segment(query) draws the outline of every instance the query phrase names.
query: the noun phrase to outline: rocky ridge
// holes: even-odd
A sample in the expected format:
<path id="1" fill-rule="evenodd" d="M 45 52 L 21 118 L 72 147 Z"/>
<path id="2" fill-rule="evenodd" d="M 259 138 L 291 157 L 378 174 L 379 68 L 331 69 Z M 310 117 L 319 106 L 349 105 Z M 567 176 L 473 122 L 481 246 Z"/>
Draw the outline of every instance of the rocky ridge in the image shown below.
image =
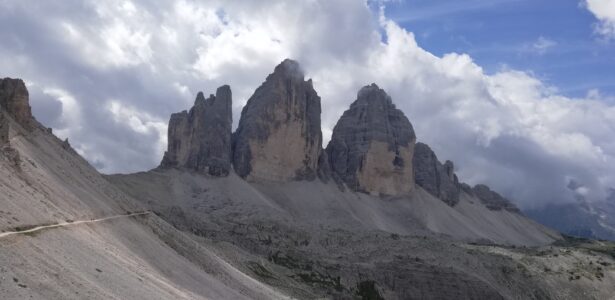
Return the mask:
<path id="1" fill-rule="evenodd" d="M 459 202 L 461 187 L 457 177 L 454 173 L 454 163 L 448 160 L 443 164 L 439 161 L 436 155 L 428 145 L 420 142 L 416 144 L 413 160 L 415 183 L 420 186 L 434 196 L 440 199 L 449 205 L 454 206 Z"/>
<path id="2" fill-rule="evenodd" d="M 334 128 L 331 140 L 326 149 L 330 164 L 332 173 L 347 185 L 351 190 L 380 195 L 388 195 L 395 196 L 409 194 L 413 189 L 413 164 L 412 159 L 416 137 L 412 125 L 401 110 L 397 109 L 388 95 L 374 83 L 364 87 L 358 92 L 357 99 L 342 116 Z"/>
<path id="3" fill-rule="evenodd" d="M 516 213 L 520 213 L 520 211 L 512 202 L 496 192 L 491 190 L 488 186 L 481 184 L 476 185 L 470 189 L 469 185 L 465 184 L 462 187 L 463 190 L 468 193 L 477 197 L 488 209 L 493 210 L 504 210 Z"/>
<path id="4" fill-rule="evenodd" d="M 232 121 L 232 94 L 229 86 L 225 85 L 217 89 L 215 96 L 211 95 L 206 100 L 202 92 L 198 93 L 194 105 L 189 112 L 185 111 L 171 115 L 168 130 L 168 149 L 165 153 L 161 164 L 162 168 L 175 167 L 185 168 L 214 176 L 227 176 L 231 169 L 231 143 Z"/>
<path id="5" fill-rule="evenodd" d="M 249 99 L 242 111 L 238 127 L 233 136 L 233 163 L 236 173 L 247 180 L 253 181 L 264 180 L 271 181 L 312 180 L 316 178 L 319 159 L 322 148 L 322 138 L 320 118 L 321 111 L 320 98 L 314 89 L 311 80 L 304 80 L 304 74 L 297 62 L 288 59 L 283 61 L 255 92 Z"/>

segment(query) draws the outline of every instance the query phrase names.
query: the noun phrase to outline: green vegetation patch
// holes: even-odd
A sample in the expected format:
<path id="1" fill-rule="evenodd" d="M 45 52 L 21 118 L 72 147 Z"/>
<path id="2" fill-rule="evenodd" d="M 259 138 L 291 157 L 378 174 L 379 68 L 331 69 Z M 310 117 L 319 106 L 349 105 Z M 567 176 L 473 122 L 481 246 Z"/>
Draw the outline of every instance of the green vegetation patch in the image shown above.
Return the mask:
<path id="1" fill-rule="evenodd" d="M 252 262 L 252 261 L 247 263 L 247 267 L 256 275 L 264 279 L 277 279 L 277 277 L 271 271 L 261 264 L 257 262 Z"/>

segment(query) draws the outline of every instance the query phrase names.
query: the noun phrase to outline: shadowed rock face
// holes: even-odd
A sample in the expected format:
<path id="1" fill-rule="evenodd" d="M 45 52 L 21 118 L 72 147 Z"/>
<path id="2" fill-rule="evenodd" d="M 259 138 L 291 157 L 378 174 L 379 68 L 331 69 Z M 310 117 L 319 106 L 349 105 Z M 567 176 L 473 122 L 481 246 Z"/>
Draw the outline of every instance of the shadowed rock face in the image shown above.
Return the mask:
<path id="1" fill-rule="evenodd" d="M 313 88 L 311 80 L 305 81 L 304 75 L 297 62 L 287 59 L 277 66 L 274 71 L 249 99 L 242 111 L 238 127 L 233 137 L 234 147 L 233 165 L 237 174 L 249 180 L 263 180 L 283 182 L 293 180 L 312 180 L 316 178 L 319 158 L 322 147 L 322 138 L 320 118 L 321 110 L 320 98 Z"/>
<path id="2" fill-rule="evenodd" d="M 481 184 L 477 184 L 472 190 L 473 194 L 478 197 L 481 201 L 488 209 L 493 210 L 501 210 L 503 209 L 511 212 L 520 213 L 519 209 L 507 199 L 502 196 L 496 192 L 489 189 L 489 187 Z"/>
<path id="3" fill-rule="evenodd" d="M 428 192 L 451 206 L 456 205 L 459 201 L 461 187 L 457 177 L 454 173 L 454 166 L 451 161 L 447 161 L 442 165 L 435 154 L 428 145 L 421 143 L 416 143 L 413 160 L 415 183 L 420 186 Z"/>
<path id="4" fill-rule="evenodd" d="M 331 141 L 327 147 L 327 152 L 333 174 L 353 190 L 378 195 L 402 195 L 410 192 L 414 185 L 412 159 L 416 137 L 412 125 L 402 112 L 396 108 L 391 99 L 385 92 L 376 85 L 372 84 L 364 87 L 359 91 L 357 99 L 343 115 L 334 128 Z"/>
<path id="5" fill-rule="evenodd" d="M 206 99 L 200 91 L 190 112 L 183 111 L 171 115 L 168 130 L 168 148 L 162 160 L 161 167 L 180 167 L 215 176 L 225 176 L 229 174 L 231 167 L 231 142 L 232 120 L 232 94 L 229 86 L 225 85 L 217 89 L 216 96 L 212 95 Z"/>
<path id="6" fill-rule="evenodd" d="M 9 125 L 8 120 L 4 115 L 4 111 L 3 113 L 0 109 L 0 146 L 8 143 L 9 141 Z"/>
<path id="7" fill-rule="evenodd" d="M 31 130 L 32 128 L 32 117 L 31 108 L 29 104 L 29 95 L 26 87 L 23 81 L 20 79 L 5 78 L 0 80 L 0 106 L 16 121 L 26 129 Z"/>

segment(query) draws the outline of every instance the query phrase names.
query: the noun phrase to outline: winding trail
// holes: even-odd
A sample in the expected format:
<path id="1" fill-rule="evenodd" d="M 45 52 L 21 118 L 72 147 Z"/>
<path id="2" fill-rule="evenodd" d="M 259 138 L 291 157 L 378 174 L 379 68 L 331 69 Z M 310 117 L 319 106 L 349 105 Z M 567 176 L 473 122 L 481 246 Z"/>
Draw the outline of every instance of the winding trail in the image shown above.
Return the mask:
<path id="1" fill-rule="evenodd" d="M 86 220 L 79 220 L 71 222 L 62 222 L 55 224 L 47 225 L 43 225 L 28 229 L 19 231 L 15 231 L 7 232 L 0 233 L 0 238 L 5 238 L 5 237 L 17 234 L 22 234 L 33 233 L 41 230 L 60 227 L 64 227 L 74 225 L 84 224 L 91 223 L 95 223 L 119 218 L 130 217 L 149 214 L 152 212 L 150 211 L 143 212 L 138 212 L 127 214 L 123 214 L 105 217 L 96 219 Z"/>

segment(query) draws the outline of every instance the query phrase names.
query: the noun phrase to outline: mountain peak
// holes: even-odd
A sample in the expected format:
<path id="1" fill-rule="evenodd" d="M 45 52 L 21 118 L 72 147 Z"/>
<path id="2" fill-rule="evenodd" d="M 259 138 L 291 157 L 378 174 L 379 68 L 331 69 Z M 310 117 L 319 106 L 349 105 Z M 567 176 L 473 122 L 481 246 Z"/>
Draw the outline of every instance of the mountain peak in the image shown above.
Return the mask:
<path id="1" fill-rule="evenodd" d="M 264 83 L 252 95 L 243 109 L 237 130 L 234 135 L 234 169 L 242 177 L 252 180 L 285 181 L 306 179 L 310 180 L 316 178 L 319 157 L 322 150 L 321 113 L 320 98 L 313 87 L 311 81 L 305 81 L 303 72 L 296 61 L 286 59 L 276 67 L 273 73 L 269 75 Z"/>
<path id="2" fill-rule="evenodd" d="M 288 59 L 283 60 L 280 64 L 276 66 L 274 70 L 274 74 L 279 74 L 287 76 L 299 77 L 302 78 L 304 77 L 304 73 L 300 65 L 297 61 L 290 59 L 286 58 Z"/>
<path id="3" fill-rule="evenodd" d="M 200 105 L 205 104 L 206 100 L 202 91 L 199 91 L 197 94 L 194 105 Z"/>
<path id="4" fill-rule="evenodd" d="M 390 97 L 374 83 L 362 88 L 357 95 L 357 99 L 343 115 L 334 128 L 331 141 L 327 147 L 327 153 L 333 173 L 338 177 L 349 187 L 354 190 L 373 194 L 394 195 L 402 195 L 410 193 L 414 185 L 412 155 L 416 138 L 412 125 L 403 112 L 395 108 Z"/>
<path id="5" fill-rule="evenodd" d="M 161 163 L 161 167 L 177 167 L 190 169 L 214 176 L 225 176 L 229 174 L 231 161 L 232 100 L 230 87 L 225 85 L 217 89 L 216 96 L 212 95 L 206 100 L 202 92 L 198 92 L 194 105 L 189 112 L 185 111 L 173 114 L 170 119 L 168 129 L 168 148 Z"/>

